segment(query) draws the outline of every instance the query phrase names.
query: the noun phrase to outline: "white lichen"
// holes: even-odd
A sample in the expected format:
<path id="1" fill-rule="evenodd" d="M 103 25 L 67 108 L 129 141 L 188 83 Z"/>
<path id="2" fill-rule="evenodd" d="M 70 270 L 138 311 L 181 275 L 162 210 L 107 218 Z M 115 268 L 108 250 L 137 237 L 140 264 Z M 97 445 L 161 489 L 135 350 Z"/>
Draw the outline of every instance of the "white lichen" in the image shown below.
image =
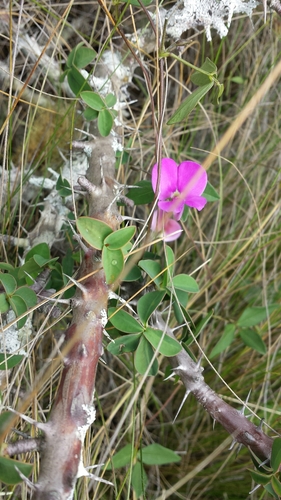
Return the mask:
<path id="1" fill-rule="evenodd" d="M 205 29 L 207 40 L 211 41 L 211 28 L 215 29 L 221 37 L 226 36 L 234 14 L 241 13 L 251 17 L 253 9 L 257 6 L 259 2 L 255 0 L 178 0 L 172 9 L 164 13 L 167 21 L 167 34 L 178 40 L 185 31 L 192 28 L 197 29 L 201 27 Z"/>

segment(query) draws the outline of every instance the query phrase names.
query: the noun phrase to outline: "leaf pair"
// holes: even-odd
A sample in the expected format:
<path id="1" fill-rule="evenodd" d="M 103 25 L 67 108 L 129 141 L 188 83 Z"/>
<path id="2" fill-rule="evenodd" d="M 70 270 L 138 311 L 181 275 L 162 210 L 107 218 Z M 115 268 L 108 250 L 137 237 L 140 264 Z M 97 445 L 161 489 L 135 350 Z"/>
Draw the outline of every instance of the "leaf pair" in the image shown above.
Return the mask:
<path id="1" fill-rule="evenodd" d="M 112 284 L 118 279 L 122 272 L 124 267 L 124 254 L 127 250 L 127 246 L 135 233 L 135 226 L 131 226 L 120 229 L 117 231 L 113 231 L 109 225 L 97 219 L 85 216 L 77 219 L 77 227 L 81 235 L 89 245 L 98 250 L 102 251 L 102 261 L 107 283 Z"/>

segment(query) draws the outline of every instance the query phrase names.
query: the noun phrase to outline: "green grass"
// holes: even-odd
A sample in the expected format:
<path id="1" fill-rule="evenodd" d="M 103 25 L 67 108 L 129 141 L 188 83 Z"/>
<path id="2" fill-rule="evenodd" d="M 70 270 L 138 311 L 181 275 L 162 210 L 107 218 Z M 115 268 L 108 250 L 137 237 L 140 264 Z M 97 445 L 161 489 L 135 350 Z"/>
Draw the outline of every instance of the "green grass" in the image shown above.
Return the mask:
<path id="1" fill-rule="evenodd" d="M 280 308 L 257 328 L 267 347 L 267 353 L 262 355 L 243 344 L 237 330 L 233 343 L 210 363 L 208 357 L 222 335 L 226 324 L 235 324 L 246 307 L 280 305 L 281 293 L 280 283 L 281 273 L 280 175 L 281 141 L 280 85 L 277 79 L 259 104 L 239 127 L 233 139 L 227 142 L 219 158 L 215 158 L 208 171 L 209 180 L 220 194 L 220 202 L 208 203 L 202 212 L 190 211 L 185 228 L 186 234 L 173 245 L 177 260 L 176 271 L 193 274 L 200 286 L 200 292 L 190 297 L 188 312 L 196 324 L 211 310 L 214 315 L 198 339 L 200 348 L 193 343 L 192 352 L 197 356 L 202 352 L 207 383 L 238 410 L 252 389 L 248 407 L 277 432 L 280 426 Z M 252 467 L 249 453 L 244 448 L 236 458 L 235 451 L 229 451 L 230 440 L 223 428 L 217 427 L 192 396 L 188 398 L 176 422 L 172 422 L 185 392 L 180 382 L 163 381 L 167 360 L 161 360 L 159 374 L 144 381 L 139 395 L 134 397 L 142 378 L 134 372 L 132 355 L 115 358 L 105 351 L 106 365 L 99 364 L 96 392 L 97 419 L 85 440 L 84 464 L 89 465 L 109 458 L 107 448 L 120 421 L 124 420 L 112 444 L 112 452 L 133 441 L 144 446 L 156 442 L 182 454 L 181 462 L 169 465 L 145 467 L 148 478 L 147 499 L 210 499 L 245 500 L 254 485 L 247 469 Z M 247 19 L 239 18 L 233 21 L 228 36 L 222 41 L 214 34 L 212 43 L 208 44 L 201 33 L 187 39 L 182 58 L 199 67 L 208 56 L 217 64 L 219 81 L 225 85 L 225 91 L 218 104 L 208 95 L 182 126 L 167 127 L 166 123 L 186 95 L 185 87 L 191 89 L 189 69 L 171 59 L 163 62 L 167 74 L 167 99 L 159 110 L 158 62 L 154 52 L 144 57 L 151 76 L 157 119 L 163 118 L 161 136 L 164 156 L 170 156 L 179 162 L 191 157 L 203 163 L 252 96 L 256 94 L 274 66 L 281 60 L 280 19 L 274 13 L 270 30 L 270 18 L 263 26 L 263 13 L 259 12 L 253 17 L 254 30 Z M 20 180 L 28 173 L 50 177 L 49 167 L 59 172 L 64 163 L 57 149 L 68 155 L 70 140 L 80 138 L 74 127 L 83 128 L 76 104 L 64 92 L 44 66 L 39 66 L 3 129 L 1 162 L 9 174 L 13 165 Z M 65 7 L 27 1 L 24 6 L 23 19 L 20 26 L 15 25 L 13 36 L 34 35 L 43 50 L 50 34 L 54 34 L 48 56 L 60 67 L 73 47 L 83 39 L 101 53 L 107 45 L 113 47 L 119 44 L 112 36 L 111 25 L 93 1 L 84 6 L 74 3 L 65 22 L 55 28 Z M 30 340 L 29 357 L 9 375 L 9 382 L 2 392 L 2 404 L 17 407 L 23 393 L 32 391 L 40 369 L 47 374 L 44 383 L 29 401 L 25 414 L 43 422 L 47 417 L 59 382 L 59 369 L 53 369 L 52 352 L 71 317 L 70 313 L 58 323 L 37 311 L 33 316 L 34 334 Z M 124 146 L 130 143 L 130 158 L 117 172 L 118 182 L 132 184 L 141 179 L 149 179 L 149 171 L 155 160 L 155 135 L 152 127 L 150 97 L 144 81 L 135 78 L 131 96 L 138 99 L 124 116 L 125 128 Z M 1 233 L 22 237 L 36 225 L 45 193 L 41 191 L 26 203 L 21 190 L 4 180 L 2 190 L 10 187 L 1 212 Z M 76 499 L 135 499 L 130 484 L 130 467 L 104 473 L 104 477 L 114 483 L 115 487 L 80 479 L 77 486 Z M 26 80 L 35 62 L 20 52 L 10 81 Z M 7 81 L 0 96 L 0 123 L 4 123 L 9 111 L 8 93 L 15 97 L 17 84 Z M 1 260 L 17 266 L 23 250 L 8 244 L 1 246 Z M 14 488 L 2 485 L 2 493 L 14 491 L 11 498 L 28 499 L 27 487 L 22 484 Z M 2 57 L 9 55 L 9 11 L 0 44 Z M 38 475 L 39 455 L 29 454 L 19 458 L 34 463 L 33 481 Z M 68 242 L 55 244 L 51 253 L 62 261 Z M 16 429 L 34 437 L 36 430 L 19 418 Z M 132 19 L 128 9 L 120 25 L 126 34 L 132 31 Z M 139 11 L 133 15 L 138 28 L 147 22 L 145 14 Z M 151 208 L 146 206 L 135 209 L 136 217 L 147 218 Z M 260 489 L 250 496 L 254 500 L 271 498 Z M 18 439 L 13 430 L 8 437 L 9 441 Z M 128 414 L 123 417 L 132 400 L 134 404 Z M 83 205 L 77 204 L 78 214 Z"/>

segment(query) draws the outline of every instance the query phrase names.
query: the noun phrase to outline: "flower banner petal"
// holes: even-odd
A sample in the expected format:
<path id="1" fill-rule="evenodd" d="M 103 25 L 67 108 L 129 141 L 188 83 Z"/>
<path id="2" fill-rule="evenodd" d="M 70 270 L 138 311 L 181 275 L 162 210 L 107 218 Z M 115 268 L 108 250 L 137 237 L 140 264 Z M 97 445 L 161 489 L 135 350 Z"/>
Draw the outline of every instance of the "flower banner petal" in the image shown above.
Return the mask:
<path id="1" fill-rule="evenodd" d="M 207 184 L 207 174 L 203 167 L 199 164 L 191 161 L 185 161 L 180 164 L 178 168 L 178 189 L 182 194 L 183 192 L 185 199 L 187 195 L 194 196 L 200 196 L 203 192 Z"/>
<path id="2" fill-rule="evenodd" d="M 161 164 L 160 171 L 159 194 L 159 200 L 164 200 L 171 197 L 173 193 L 177 190 L 178 176 L 178 166 L 175 161 L 169 158 L 163 158 Z M 152 171 L 152 185 L 154 192 L 156 192 L 158 175 L 158 164 L 154 164 Z"/>

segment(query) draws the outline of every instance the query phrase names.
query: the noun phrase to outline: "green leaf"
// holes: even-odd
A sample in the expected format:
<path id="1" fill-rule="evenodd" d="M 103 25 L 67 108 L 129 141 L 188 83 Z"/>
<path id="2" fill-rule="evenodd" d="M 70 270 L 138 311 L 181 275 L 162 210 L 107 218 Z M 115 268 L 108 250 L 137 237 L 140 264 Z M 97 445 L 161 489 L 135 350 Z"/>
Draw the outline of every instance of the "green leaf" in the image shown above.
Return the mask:
<path id="1" fill-rule="evenodd" d="M 279 480 L 278 480 L 276 476 L 272 476 L 271 480 L 271 484 L 273 488 L 273 489 L 280 499 L 281 495 L 281 484 Z"/>
<path id="2" fill-rule="evenodd" d="M 5 293 L 1 293 L 0 296 L 0 314 L 2 314 L 8 311 L 10 308 L 9 302 L 7 300 L 6 295 Z"/>
<path id="3" fill-rule="evenodd" d="M 14 277 L 9 274 L 0 272 L 0 282 L 4 288 L 7 295 L 9 295 L 13 294 L 16 289 L 17 285 L 17 283 Z"/>
<path id="4" fill-rule="evenodd" d="M 197 283 L 194 278 L 185 274 L 180 274 L 172 278 L 172 281 L 174 288 L 187 292 L 191 293 L 195 293 L 199 291 L 199 288 Z M 169 289 L 172 289 L 172 285 L 171 282 L 168 286 Z"/>
<path id="5" fill-rule="evenodd" d="M 105 102 L 107 106 L 108 107 L 112 107 L 116 104 L 117 100 L 116 96 L 113 94 L 112 93 L 108 94 L 105 98 Z"/>
<path id="6" fill-rule="evenodd" d="M 137 309 L 139 317 L 143 324 L 146 324 L 148 320 L 152 313 L 156 310 L 158 306 L 162 301 L 166 293 L 166 291 L 153 291 L 148 293 L 147 293 L 140 298 L 137 305 Z"/>
<path id="7" fill-rule="evenodd" d="M 134 352 L 137 348 L 141 337 L 141 333 L 137 333 L 139 334 L 130 334 L 116 338 L 114 342 L 110 342 L 108 346 L 107 345 L 107 349 L 111 354 L 115 355 L 119 355 L 128 352 Z"/>
<path id="8" fill-rule="evenodd" d="M 138 451 L 138 457 L 140 460 L 140 455 L 143 462 L 147 465 L 162 465 L 172 463 L 176 463 L 180 461 L 181 457 L 173 451 L 156 443 L 143 447 L 141 454 Z"/>
<path id="9" fill-rule="evenodd" d="M 164 274 L 163 272 L 161 275 L 162 267 L 158 261 L 152 260 L 143 260 L 139 261 L 138 266 L 146 272 L 150 278 L 154 281 L 157 286 L 160 286 L 163 280 Z M 155 277 L 158 276 L 157 278 Z"/>
<path id="10" fill-rule="evenodd" d="M 24 301 L 28 309 L 29 309 L 36 305 L 37 303 L 37 296 L 35 292 L 30 288 L 26 286 L 21 286 L 23 287 L 19 287 L 13 295 L 13 299 L 16 295 L 17 296 L 21 297 Z"/>
<path id="11" fill-rule="evenodd" d="M 99 112 L 98 121 L 98 129 L 102 137 L 106 137 L 109 135 L 113 125 L 113 117 L 111 113 L 108 109 L 104 109 Z"/>
<path id="12" fill-rule="evenodd" d="M 186 292 L 182 290 L 176 288 L 174 291 L 174 294 L 177 298 L 180 304 L 185 308 L 186 308 L 188 302 L 188 298 L 189 298 L 188 292 Z"/>
<path id="13" fill-rule="evenodd" d="M 113 232 L 109 225 L 97 219 L 89 217 L 84 216 L 77 219 L 77 228 L 81 235 L 89 245 L 99 250 L 102 250 L 105 238 Z"/>
<path id="14" fill-rule="evenodd" d="M 154 352 L 152 348 L 150 343 L 148 342 L 144 336 L 142 336 L 137 349 L 135 353 L 135 367 L 138 372 L 142 375 L 144 374 L 149 366 L 154 355 Z M 151 376 L 155 376 L 158 371 L 158 363 L 156 358 L 153 362 L 149 370 L 148 375 Z"/>
<path id="15" fill-rule="evenodd" d="M 71 193 L 71 187 L 67 179 L 62 179 L 62 177 L 63 176 L 59 175 L 56 185 L 56 190 L 57 190 L 59 195 L 63 197 L 69 196 Z"/>
<path id="16" fill-rule="evenodd" d="M 132 479 L 132 486 L 136 495 L 137 499 L 138 498 L 146 493 L 145 492 L 148 482 L 148 479 L 144 469 L 141 463 L 140 462 L 136 462 L 136 463 L 133 467 L 131 481 Z"/>
<path id="17" fill-rule="evenodd" d="M 134 226 L 128 226 L 130 227 L 125 227 L 116 231 L 111 233 L 110 235 L 106 237 L 104 241 L 104 245 L 108 247 L 110 250 L 114 250 L 122 248 L 124 246 L 131 240 L 135 233 L 136 227 Z"/>
<path id="18" fill-rule="evenodd" d="M 151 182 L 149 181 L 143 180 L 136 183 L 134 188 L 130 188 L 126 196 L 127 197 L 133 201 L 136 206 L 151 203 L 154 199 L 155 195 L 153 191 Z"/>
<path id="19" fill-rule="evenodd" d="M 267 350 L 266 346 L 259 334 L 255 331 L 250 329 L 243 329 L 239 331 L 239 334 L 242 340 L 246 346 L 250 347 L 258 352 L 263 355 L 266 354 Z"/>
<path id="20" fill-rule="evenodd" d="M 211 75 L 215 75 L 217 72 L 217 67 L 207 56 L 206 59 L 200 69 L 204 71 L 209 73 Z"/>
<path id="21" fill-rule="evenodd" d="M 274 474 L 278 470 L 281 463 L 281 438 L 276 437 L 273 441 L 271 459 L 271 467 L 272 467 Z"/>
<path id="22" fill-rule="evenodd" d="M 67 59 L 66 65 L 70 68 L 75 65 L 78 69 L 81 69 L 85 67 L 95 58 L 97 54 L 95 50 L 94 49 L 81 46 L 84 43 L 82 42 L 76 46 L 70 53 Z"/>
<path id="23" fill-rule="evenodd" d="M 209 356 L 210 360 L 216 356 L 225 350 L 232 342 L 234 338 L 235 326 L 236 325 L 229 324 L 227 325 L 226 325 L 223 333 L 221 338 L 219 340 L 216 345 L 212 350 Z"/>
<path id="24" fill-rule="evenodd" d="M 12 421 L 14 420 L 15 416 L 12 412 L 8 411 L 5 411 L 0 414 L 0 435 L 2 439 L 7 432 L 9 428 Z"/>
<path id="25" fill-rule="evenodd" d="M 115 315 L 116 308 L 109 308 L 108 312 L 109 320 L 115 328 L 122 332 L 129 333 L 141 333 L 143 330 L 143 328 L 138 321 L 122 309 L 120 309 Z"/>
<path id="26" fill-rule="evenodd" d="M 111 459 L 111 463 L 106 467 L 106 470 L 110 470 L 120 468 L 130 464 L 130 463 L 132 459 L 132 444 L 125 445 L 122 449 L 115 453 Z"/>
<path id="27" fill-rule="evenodd" d="M 167 282 L 169 282 L 170 281 L 172 276 L 173 276 L 175 263 L 175 258 L 173 250 L 167 244 L 165 247 L 165 250 L 166 264 L 168 268 L 166 272 L 167 276 Z"/>
<path id="28" fill-rule="evenodd" d="M 14 467 L 17 467 L 24 476 L 29 476 L 32 470 L 33 466 L 29 464 L 23 463 L 16 460 L 11 459 L 0 456 L 0 480 L 5 484 L 12 484 L 10 485 L 16 484 L 22 482 L 22 480 L 20 476 Z"/>
<path id="29" fill-rule="evenodd" d="M 212 81 L 206 85 L 202 86 L 195 90 L 192 94 L 187 97 L 174 114 L 168 121 L 167 124 L 170 125 L 186 121 L 186 120 L 191 112 L 205 95 L 213 86 L 214 82 Z"/>
<path id="30" fill-rule="evenodd" d="M 261 472 L 249 470 L 253 480 L 258 484 L 265 485 L 269 483 L 271 478 L 271 475 L 261 473 Z"/>
<path id="31" fill-rule="evenodd" d="M 91 91 L 91 88 L 89 84 L 79 71 L 79 70 L 74 67 L 74 66 L 68 71 L 67 75 L 68 83 L 72 91 L 77 97 L 79 96 L 81 91 Z"/>
<path id="32" fill-rule="evenodd" d="M 211 77 L 205 74 L 198 72 L 200 71 L 195 71 L 190 78 L 191 82 L 198 86 L 203 86 L 209 84 L 211 80 Z"/>
<path id="33" fill-rule="evenodd" d="M 0 370 L 4 370 L 13 368 L 15 366 L 20 363 L 24 356 L 22 355 L 15 354 L 17 355 L 15 355 L 0 353 Z"/>
<path id="34" fill-rule="evenodd" d="M 266 320 L 269 315 L 281 306 L 275 304 L 267 307 L 248 307 L 244 310 L 237 323 L 238 326 L 245 327 L 249 327 L 254 326 Z"/>
<path id="35" fill-rule="evenodd" d="M 219 194 L 217 192 L 213 186 L 208 182 L 207 181 L 207 185 L 202 195 L 202 196 L 206 198 L 208 202 L 218 201 L 220 198 Z"/>
<path id="36" fill-rule="evenodd" d="M 124 264 L 124 257 L 121 249 L 115 250 L 111 250 L 104 246 L 102 253 L 102 261 L 106 279 L 107 284 L 111 284 L 115 282 L 118 278 L 123 270 Z"/>
<path id="37" fill-rule="evenodd" d="M 217 66 L 208 58 L 207 57 L 205 61 L 203 64 L 200 69 L 208 73 L 208 75 L 207 75 L 203 73 L 199 70 L 194 72 L 194 73 L 191 77 L 191 81 L 196 85 L 200 86 L 207 85 L 210 81 L 212 76 L 215 76 L 217 73 Z"/>
<path id="38" fill-rule="evenodd" d="M 35 246 L 26 254 L 25 259 L 26 262 L 36 255 L 39 255 L 47 260 L 50 259 L 50 250 L 48 245 L 46 244 L 48 243 L 42 243 Z"/>
<path id="39" fill-rule="evenodd" d="M 6 270 L 11 272 L 15 271 L 15 269 L 11 264 L 4 262 L 0 262 L 0 269 Z"/>
<path id="40" fill-rule="evenodd" d="M 123 281 L 127 282 L 131 282 L 135 281 L 140 280 L 142 276 L 140 268 L 136 265 L 134 265 L 129 271 L 123 279 Z M 127 264 L 129 268 L 130 266 L 128 265 L 130 261 L 129 258 L 127 262 L 126 261 L 126 265 L 125 269 L 127 268 Z"/>
<path id="41" fill-rule="evenodd" d="M 149 327 L 144 331 L 144 335 L 149 342 L 151 343 L 153 347 L 159 351 L 163 355 L 168 357 L 177 355 L 182 349 L 181 344 L 176 340 L 163 333 L 161 330 L 155 329 Z"/>
<path id="42" fill-rule="evenodd" d="M 11 306 L 17 317 L 18 317 L 25 313 L 28 309 L 26 304 L 24 300 L 19 296 L 13 295 L 9 300 Z M 17 321 L 17 325 L 19 329 L 23 327 L 27 319 L 27 316 Z"/>
<path id="43" fill-rule="evenodd" d="M 41 268 L 48 264 L 50 267 L 50 264 L 54 263 L 58 258 L 48 259 L 45 258 L 40 255 L 34 255 L 32 258 L 27 261 L 24 265 L 19 268 L 19 270 L 18 274 L 19 278 L 25 278 L 25 280 L 29 283 L 27 284 L 31 284 L 34 282 L 28 278 L 27 274 L 28 274 L 34 277 L 38 275 L 41 271 L 42 270 Z"/>
<path id="44" fill-rule="evenodd" d="M 270 484 L 266 484 L 265 486 L 264 484 L 264 489 L 272 496 L 276 499 L 278 500 L 278 499 L 280 500 L 280 496 L 277 495 L 272 487 L 272 485 Z"/>
<path id="45" fill-rule="evenodd" d="M 88 107 L 83 111 L 83 115 L 86 120 L 90 121 L 96 119 L 98 116 L 98 111 L 95 110 L 89 107 Z"/>
<path id="46" fill-rule="evenodd" d="M 105 108 L 105 104 L 102 98 L 96 93 L 92 91 L 85 91 L 81 92 L 81 97 L 84 102 L 91 108 L 99 112 L 100 111 Z"/>
<path id="47" fill-rule="evenodd" d="M 245 83 L 245 79 L 244 79 L 240 76 L 235 76 L 231 78 L 230 81 L 231 81 L 240 85 L 240 84 L 244 84 Z"/>
<path id="48" fill-rule="evenodd" d="M 125 3 L 139 7 L 141 6 L 138 0 L 121 0 L 121 2 Z M 145 6 L 149 6 L 152 2 L 154 0 L 145 0 L 141 3 Z"/>

